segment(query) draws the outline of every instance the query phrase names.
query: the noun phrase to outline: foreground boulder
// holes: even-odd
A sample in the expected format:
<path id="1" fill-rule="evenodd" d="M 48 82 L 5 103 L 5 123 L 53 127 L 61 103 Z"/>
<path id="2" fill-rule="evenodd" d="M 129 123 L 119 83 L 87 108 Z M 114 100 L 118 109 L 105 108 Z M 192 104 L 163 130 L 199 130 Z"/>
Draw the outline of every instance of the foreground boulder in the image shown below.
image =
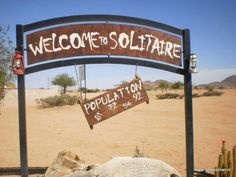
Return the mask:
<path id="1" fill-rule="evenodd" d="M 117 157 L 112 159 L 101 165 L 86 165 L 80 160 L 78 156 L 70 152 L 64 151 L 60 152 L 58 156 L 54 161 L 47 171 L 44 177 L 181 177 L 180 173 L 172 167 L 164 162 L 163 161 L 149 158 L 141 157 L 136 158 L 132 157 Z"/>
<path id="2" fill-rule="evenodd" d="M 180 176 L 179 172 L 169 165 L 164 162 L 160 160 L 153 159 L 147 158 L 141 157 L 143 158 L 123 157 L 118 157 L 109 161 L 102 165 L 97 168 L 97 173 L 99 177 L 161 177 Z"/>
<path id="3" fill-rule="evenodd" d="M 66 175 L 76 171 L 80 171 L 87 167 L 86 166 L 83 161 L 81 161 L 79 157 L 75 154 L 69 151 L 61 151 L 58 155 L 57 157 L 49 167 L 46 172 L 44 176 L 47 177 L 62 177 Z"/>

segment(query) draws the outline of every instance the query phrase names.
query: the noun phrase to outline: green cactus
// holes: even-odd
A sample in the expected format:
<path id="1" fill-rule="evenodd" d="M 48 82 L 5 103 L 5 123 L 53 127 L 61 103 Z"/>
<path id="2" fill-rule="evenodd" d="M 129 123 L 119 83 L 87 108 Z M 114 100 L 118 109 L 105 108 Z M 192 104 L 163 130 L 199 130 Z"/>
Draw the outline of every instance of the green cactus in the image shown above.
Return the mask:
<path id="1" fill-rule="evenodd" d="M 231 151 L 228 151 L 227 156 L 227 164 L 228 162 L 227 166 L 228 168 L 226 172 L 227 172 L 226 176 L 229 177 L 231 177 L 232 171 L 232 164 L 231 155 Z"/>
<path id="2" fill-rule="evenodd" d="M 233 164 L 231 168 L 233 172 L 232 175 L 232 177 L 236 177 L 236 146 L 234 146 L 233 149 Z"/>
<path id="3" fill-rule="evenodd" d="M 223 155 L 221 154 L 219 155 L 218 164 L 218 169 L 222 169 L 223 167 Z M 219 174 L 219 177 L 222 177 L 223 176 L 223 172 L 219 171 L 218 170 Z"/>
<path id="4" fill-rule="evenodd" d="M 225 143 L 225 141 L 223 141 L 222 144 L 221 152 L 223 152 L 219 155 L 218 164 L 218 170 L 216 170 L 215 175 L 215 177 L 236 177 L 236 146 L 233 147 L 233 154 L 231 151 L 227 151 Z M 221 169 L 226 170 L 224 171 L 220 171 Z M 232 153 L 233 155 L 233 162 L 232 159 Z"/>
<path id="5" fill-rule="evenodd" d="M 221 149 L 222 155 L 226 149 L 225 140 L 222 141 L 222 147 Z"/>
<path id="6" fill-rule="evenodd" d="M 228 161 L 227 156 L 227 152 L 229 152 L 225 149 L 223 153 L 223 162 L 224 160 L 223 165 L 223 169 L 227 170 L 228 168 L 228 164 L 227 159 Z M 223 173 L 225 177 L 229 177 L 227 175 L 227 171 L 224 171 Z"/>
<path id="7" fill-rule="evenodd" d="M 219 170 L 218 172 L 217 167 L 215 167 L 215 177 L 220 177 Z"/>

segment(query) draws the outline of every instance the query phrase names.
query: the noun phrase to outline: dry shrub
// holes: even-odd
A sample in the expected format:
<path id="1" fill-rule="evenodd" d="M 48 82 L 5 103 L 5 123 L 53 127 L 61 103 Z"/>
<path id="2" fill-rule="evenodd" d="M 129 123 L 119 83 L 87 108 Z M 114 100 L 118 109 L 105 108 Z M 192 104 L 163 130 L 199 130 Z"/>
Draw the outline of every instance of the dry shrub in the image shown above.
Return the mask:
<path id="1" fill-rule="evenodd" d="M 197 98 L 202 96 L 201 95 L 197 93 L 193 93 L 192 96 L 193 98 Z"/>
<path id="2" fill-rule="evenodd" d="M 47 108 L 57 106 L 69 105 L 73 105 L 77 103 L 78 102 L 78 98 L 77 96 L 63 95 L 59 96 L 58 95 L 54 96 L 51 96 L 46 98 L 36 99 L 36 101 L 40 108 Z"/>
<path id="3" fill-rule="evenodd" d="M 156 95 L 157 99 L 179 99 L 183 98 L 183 95 L 178 94 L 174 93 L 165 93 L 167 94 L 162 94 Z"/>
<path id="4" fill-rule="evenodd" d="M 219 91 L 213 90 L 209 90 L 205 92 L 201 95 L 204 96 L 220 96 L 224 93 Z"/>

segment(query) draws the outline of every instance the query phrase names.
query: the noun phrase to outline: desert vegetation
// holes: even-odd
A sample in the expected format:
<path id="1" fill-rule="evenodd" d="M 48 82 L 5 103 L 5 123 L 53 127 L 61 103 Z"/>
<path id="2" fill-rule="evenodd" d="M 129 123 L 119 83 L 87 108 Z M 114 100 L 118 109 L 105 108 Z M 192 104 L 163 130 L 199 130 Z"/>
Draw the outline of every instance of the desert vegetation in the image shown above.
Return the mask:
<path id="1" fill-rule="evenodd" d="M 218 160 L 218 164 L 216 168 L 215 166 L 215 177 L 235 177 L 236 175 L 236 146 L 233 147 L 232 150 L 233 151 L 227 150 L 226 146 L 226 142 L 224 141 L 222 141 L 221 153 L 219 155 Z"/>
<path id="2" fill-rule="evenodd" d="M 202 94 L 202 96 L 221 96 L 223 93 L 224 92 L 216 90 L 212 88 L 210 89 L 209 89 Z"/>
<path id="3" fill-rule="evenodd" d="M 67 88 L 73 86 L 77 85 L 76 84 L 76 83 L 73 77 L 70 77 L 68 74 L 64 73 L 63 74 L 59 74 L 54 78 L 53 79 L 51 83 L 54 85 L 56 85 L 60 86 L 61 90 L 61 95 L 66 94 Z"/>
<path id="4" fill-rule="evenodd" d="M 12 42 L 8 36 L 7 33 L 9 29 L 10 28 L 4 29 L 0 24 L 0 102 L 5 96 L 5 90 L 9 84 L 11 85 L 14 80 L 14 78 L 11 69 L 11 58 L 13 50 L 12 43 Z"/>
<path id="5" fill-rule="evenodd" d="M 185 96 L 184 95 L 175 93 L 167 93 L 165 94 L 160 94 L 156 95 L 156 98 L 159 99 L 181 99 Z"/>
<path id="6" fill-rule="evenodd" d="M 73 95 L 74 96 L 67 95 L 54 95 L 56 96 L 45 97 L 47 98 L 36 99 L 36 101 L 39 107 L 42 108 L 47 108 L 56 106 L 73 105 L 77 103 L 78 103 L 78 99 L 79 99 L 77 96 Z"/>
<path id="7" fill-rule="evenodd" d="M 70 95 L 66 94 L 67 92 L 68 87 L 74 86 L 76 84 L 74 78 L 65 73 L 57 75 L 54 79 L 53 77 L 52 83 L 53 85 L 57 85 L 61 88 L 60 95 L 57 95 L 51 96 L 44 98 L 37 98 L 36 101 L 39 107 L 42 108 L 47 108 L 56 106 L 73 105 L 77 103 L 78 103 L 79 98 L 78 97 L 74 95 Z"/>
<path id="8" fill-rule="evenodd" d="M 81 98 L 78 96 L 80 92 L 84 94 L 85 92 L 88 93 L 96 93 L 100 91 L 99 89 L 91 89 L 85 88 L 83 87 L 78 90 L 74 91 L 75 90 L 68 90 L 68 88 L 76 85 L 74 78 L 65 73 L 61 74 L 59 74 L 54 78 L 52 80 L 52 84 L 60 87 L 60 94 L 58 95 L 51 96 L 44 98 L 38 98 L 35 100 L 39 108 L 47 108 L 51 107 L 69 105 L 73 105 L 79 103 Z"/>
<path id="9" fill-rule="evenodd" d="M 80 98 L 79 93 L 80 91 L 83 95 L 86 91 L 86 93 L 97 93 L 101 91 L 102 90 L 97 89 L 93 89 L 85 88 L 83 87 L 78 90 L 68 90 L 68 87 L 74 86 L 75 84 L 74 78 L 66 74 L 60 74 L 55 77 L 52 81 L 53 84 L 59 86 L 61 91 L 60 90 L 61 95 L 56 95 L 44 98 L 40 98 L 36 99 L 36 101 L 38 105 L 38 107 L 42 108 L 46 108 L 50 107 L 68 105 L 73 105 L 77 103 L 80 103 Z M 181 99 L 184 97 L 184 93 L 183 89 L 184 85 L 183 83 L 179 81 L 171 83 L 172 82 L 165 81 L 161 81 L 157 84 L 156 85 L 151 87 L 146 85 L 147 81 L 144 81 L 145 88 L 146 86 L 149 93 L 161 91 L 157 94 L 155 94 L 155 98 L 160 100 L 167 99 Z M 216 96 L 220 96 L 225 93 L 222 90 L 226 88 L 220 87 L 222 88 L 206 87 L 200 88 L 195 86 L 193 89 L 192 97 L 194 98 L 205 97 Z M 127 81 L 121 81 L 120 84 L 114 86 L 122 86 Z M 104 91 L 110 91 L 108 90 L 110 89 L 106 90 Z"/>
<path id="10" fill-rule="evenodd" d="M 158 88 L 161 92 L 161 94 L 156 94 L 156 98 L 159 99 L 181 99 L 184 97 L 183 90 L 184 85 L 183 83 L 179 81 L 171 83 L 171 82 L 164 81 L 160 81 L 158 86 L 157 84 L 156 88 L 155 86 L 155 90 L 158 90 Z M 217 88 L 209 86 L 208 86 L 200 88 L 196 86 L 192 88 L 194 89 L 193 90 L 192 97 L 195 98 L 203 97 L 208 96 L 208 97 L 213 96 L 220 96 L 225 93 L 222 90 L 226 88 L 222 87 Z M 176 93 L 179 91 L 181 93 Z M 197 92 L 194 91 L 197 90 Z M 174 94 L 173 92 L 174 90 Z"/>

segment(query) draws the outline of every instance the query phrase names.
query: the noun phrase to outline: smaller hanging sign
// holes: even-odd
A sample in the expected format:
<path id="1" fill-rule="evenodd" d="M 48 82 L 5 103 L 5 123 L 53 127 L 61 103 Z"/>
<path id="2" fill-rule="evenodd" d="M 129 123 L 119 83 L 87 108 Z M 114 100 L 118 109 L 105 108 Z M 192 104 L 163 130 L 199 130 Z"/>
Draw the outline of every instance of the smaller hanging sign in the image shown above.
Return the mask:
<path id="1" fill-rule="evenodd" d="M 92 127 L 96 124 L 105 120 L 117 114 L 133 107 L 144 102 L 148 103 L 149 99 L 145 89 L 142 82 L 140 78 L 136 78 L 130 82 L 109 91 L 92 99 L 88 100 L 85 102 L 81 103 L 81 106 L 90 127 Z"/>

